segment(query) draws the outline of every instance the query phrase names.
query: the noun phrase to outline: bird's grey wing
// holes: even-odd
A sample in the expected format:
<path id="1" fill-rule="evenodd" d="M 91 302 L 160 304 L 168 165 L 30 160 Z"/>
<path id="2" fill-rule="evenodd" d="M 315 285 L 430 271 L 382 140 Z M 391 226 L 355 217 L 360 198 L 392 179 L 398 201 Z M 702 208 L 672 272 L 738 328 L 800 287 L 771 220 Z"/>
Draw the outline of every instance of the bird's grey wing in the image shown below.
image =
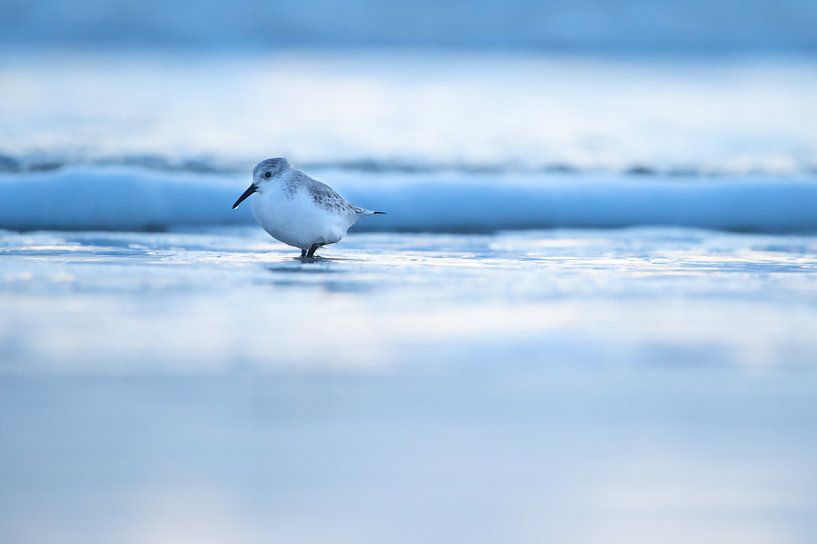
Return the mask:
<path id="1" fill-rule="evenodd" d="M 307 189 L 311 198 L 317 205 L 336 212 L 360 214 L 366 211 L 350 203 L 329 186 L 306 175 L 299 171 L 299 181 L 303 183 Z"/>

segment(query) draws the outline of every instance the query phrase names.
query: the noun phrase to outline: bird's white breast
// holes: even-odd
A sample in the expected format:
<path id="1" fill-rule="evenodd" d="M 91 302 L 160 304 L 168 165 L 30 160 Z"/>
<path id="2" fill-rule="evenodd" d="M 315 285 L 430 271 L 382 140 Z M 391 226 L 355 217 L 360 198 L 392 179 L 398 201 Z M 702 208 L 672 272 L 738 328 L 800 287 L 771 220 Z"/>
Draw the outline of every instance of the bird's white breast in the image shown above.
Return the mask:
<path id="1" fill-rule="evenodd" d="M 353 215 L 334 212 L 316 204 L 305 186 L 290 185 L 285 178 L 268 183 L 252 200 L 252 211 L 256 220 L 269 235 L 286 244 L 307 250 L 314 244 L 330 244 L 339 241 L 357 218 Z"/>

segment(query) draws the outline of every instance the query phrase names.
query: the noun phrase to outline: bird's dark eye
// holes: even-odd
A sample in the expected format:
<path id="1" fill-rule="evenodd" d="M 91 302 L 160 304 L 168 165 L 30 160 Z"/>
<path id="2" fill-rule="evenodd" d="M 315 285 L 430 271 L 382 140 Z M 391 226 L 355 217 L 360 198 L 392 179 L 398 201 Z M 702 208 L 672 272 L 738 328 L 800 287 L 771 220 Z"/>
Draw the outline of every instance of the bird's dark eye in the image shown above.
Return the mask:
<path id="1" fill-rule="evenodd" d="M 270 172 L 266 172 L 264 175 L 265 178 L 269 178 L 271 177 L 271 173 Z"/>

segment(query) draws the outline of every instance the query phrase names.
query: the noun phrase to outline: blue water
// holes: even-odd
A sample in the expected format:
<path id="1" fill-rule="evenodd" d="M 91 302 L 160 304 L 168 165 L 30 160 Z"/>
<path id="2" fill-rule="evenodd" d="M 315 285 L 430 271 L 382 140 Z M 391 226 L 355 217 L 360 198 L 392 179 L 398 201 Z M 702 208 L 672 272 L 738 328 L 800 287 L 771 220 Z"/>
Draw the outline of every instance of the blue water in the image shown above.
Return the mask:
<path id="1" fill-rule="evenodd" d="M 281 155 L 360 205 L 390 212 L 360 226 L 367 230 L 488 232 L 511 228 L 675 226 L 758 232 L 814 232 L 817 227 L 817 109 L 812 90 L 817 87 L 817 73 L 813 60 L 778 57 L 711 59 L 575 57 L 537 54 L 362 50 L 354 51 L 285 50 L 273 53 L 185 54 L 70 52 L 29 53 L 0 58 L 0 118 L 0 229 L 163 229 L 179 226 L 251 223 L 247 210 L 232 211 L 229 206 L 246 187 L 252 166 L 263 158 Z"/>
<path id="2" fill-rule="evenodd" d="M 751 232 L 784 233 L 817 233 L 817 181 L 810 175 L 759 174 L 718 176 L 645 174 L 537 172 L 532 173 L 424 171 L 419 172 L 371 171 L 310 168 L 312 175 L 329 182 L 349 200 L 364 207 L 385 210 L 387 215 L 362 219 L 355 228 L 363 231 L 412 232 L 493 232 L 510 229 L 573 228 L 616 228 L 632 226 L 677 226 Z M 0 227 L 22 230 L 46 229 L 159 230 L 181 227 L 255 223 L 248 208 L 232 209 L 230 205 L 248 185 L 247 174 L 200 172 L 167 172 L 138 167 L 85 166 L 60 168 L 53 171 L 0 175 Z"/>
<path id="3" fill-rule="evenodd" d="M 610 541 L 647 542 L 810 542 L 817 508 L 817 409 L 817 237 L 730 234 L 688 229 L 558 230 L 482 235 L 354 233 L 315 263 L 298 262 L 295 251 L 271 241 L 255 227 L 163 233 L 69 232 L 3 233 L 0 244 L 0 436 L 0 540 L 17 543 L 105 541 L 132 542 L 267 542 L 271 533 L 290 542 L 447 541 L 464 536 L 473 542 Z"/>
<path id="4" fill-rule="evenodd" d="M 109 51 L 27 50 L 0 59 L 0 542 L 292 542 L 445 542 L 810 543 L 817 528 L 817 336 L 817 75 L 812 58 L 791 56 L 679 57 L 552 56 L 545 53 L 377 50 L 127 51 L 118 48 L 145 29 L 165 25 L 146 11 L 116 11 L 118 35 L 83 34 L 92 44 L 118 42 Z M 258 159 L 282 155 L 361 205 L 389 213 L 362 221 L 339 245 L 322 248 L 322 259 L 306 264 L 255 226 L 246 208 L 230 209 Z M 723 43 L 776 44 L 763 3 L 741 8 Z M 76 9 L 74 18 L 35 42 L 73 40 L 91 13 L 98 32 L 111 11 Z M 809 44 L 809 6 L 793 1 L 774 8 L 776 14 L 798 13 L 784 43 Z M 614 43 L 624 43 L 619 26 L 637 15 L 655 23 L 653 8 L 619 3 L 622 17 L 603 17 Z M 732 4 L 708 4 L 709 16 L 672 18 L 672 29 L 700 20 L 700 36 L 708 36 Z M 63 4 L 15 5 L 20 30 L 3 37 L 26 44 L 34 11 Z M 204 32 L 212 2 L 186 28 L 212 45 L 232 40 Z M 640 44 L 677 40 L 659 24 L 653 34 L 625 33 Z M 221 27 L 226 34 L 250 21 L 241 9 Z M 540 35 L 533 24 L 517 38 L 526 45 Z M 584 8 L 556 5 L 568 20 Z M 474 21 L 495 9 L 491 3 L 474 9 Z M 281 7 L 283 19 L 307 7 Z"/>
<path id="5" fill-rule="evenodd" d="M 738 235 L 686 229 L 558 230 L 484 235 L 420 234 L 356 234 L 323 251 L 325 259 L 309 265 L 297 261 L 298 251 L 270 239 L 259 228 L 171 233 L 4 233 L 3 240 L 4 372 L 196 373 L 247 370 L 264 373 L 293 366 L 319 370 L 332 366 L 368 369 L 457 367 L 473 357 L 477 369 L 499 357 L 510 360 L 534 359 L 541 364 L 552 358 L 574 364 L 603 363 L 734 366 L 737 370 L 812 369 L 816 342 L 810 333 L 817 318 L 817 239 L 813 236 Z"/>
<path id="6" fill-rule="evenodd" d="M 232 48 L 237 49 L 289 46 L 348 47 L 404 46 L 581 50 L 586 52 L 699 53 L 777 51 L 814 53 L 816 48 L 817 8 L 810 0 L 764 0 L 748 3 L 737 0 L 655 0 L 647 4 L 634 0 L 528 0 L 465 2 L 461 0 L 418 0 L 409 4 L 357 0 L 351 3 L 334 0 L 310 0 L 294 3 L 253 0 L 180 0 L 168 11 L 160 1 L 121 0 L 116 3 L 77 4 L 66 0 L 42 0 L 34 4 L 20 0 L 4 0 L 0 5 L 4 17 L 0 18 L 0 43 L 31 46 L 144 47 Z"/>

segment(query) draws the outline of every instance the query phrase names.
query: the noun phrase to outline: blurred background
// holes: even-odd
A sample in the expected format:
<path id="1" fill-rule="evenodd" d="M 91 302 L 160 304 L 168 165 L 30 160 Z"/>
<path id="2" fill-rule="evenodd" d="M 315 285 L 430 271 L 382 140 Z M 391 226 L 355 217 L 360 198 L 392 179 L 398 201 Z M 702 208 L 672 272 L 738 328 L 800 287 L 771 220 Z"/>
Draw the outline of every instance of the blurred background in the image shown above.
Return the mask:
<path id="1" fill-rule="evenodd" d="M 421 1 L 410 4 L 385 4 L 364 0 L 342 3 L 326 0 L 312 0 L 295 5 L 255 0 L 157 3 L 128 1 L 75 3 L 58 0 L 36 2 L 4 1 L 3 42 L 23 46 L 147 47 L 248 49 L 260 47 L 377 47 L 392 46 L 486 48 L 559 51 L 661 53 L 810 53 L 817 47 L 814 31 L 817 8 L 807 0 L 785 0 L 778 2 L 756 2 L 749 6 L 736 0 L 719 0 L 715 2 L 658 0 L 647 5 L 633 0 L 527 1 L 503 2 Z"/>
<path id="2" fill-rule="evenodd" d="M 817 528 L 817 67 L 817 1 L 709 0 L 264 1 L 0 0 L 0 541 L 5 543 L 450 542 L 808 544 Z M 256 227 L 248 206 L 230 210 L 258 160 L 279 155 L 362 206 L 389 212 L 362 222 L 320 262 L 304 263 Z"/>
<path id="3" fill-rule="evenodd" d="M 705 160 L 744 161 L 749 166 L 814 163 L 813 116 L 803 115 L 814 72 L 804 66 L 817 49 L 817 7 L 804 0 L 777 2 L 650 2 L 585 0 L 578 2 L 419 2 L 412 5 L 319 1 L 291 5 L 268 2 L 174 2 L 168 5 L 137 2 L 6 2 L 0 22 L 0 42 L 4 49 L 4 152 L 11 155 L 4 163 L 40 152 L 49 155 L 113 152 L 152 153 L 171 161 L 177 152 L 189 157 L 250 158 L 238 145 L 256 141 L 269 152 L 284 150 L 304 160 L 466 159 L 480 162 L 543 161 L 572 165 L 577 156 L 611 164 L 666 159 L 693 169 Z M 722 137 L 729 128 L 730 143 L 707 138 L 714 151 L 695 141 L 696 129 Z M 342 149 L 302 146 L 308 137 Z M 178 123 L 183 109 L 186 133 L 167 125 Z M 652 136 L 672 137 L 658 150 Z M 71 127 L 70 136 L 57 131 L 60 121 Z M 122 122 L 137 134 L 122 135 Z M 162 141 L 130 141 L 138 136 Z M 671 148 L 692 145 L 692 151 Z"/>

